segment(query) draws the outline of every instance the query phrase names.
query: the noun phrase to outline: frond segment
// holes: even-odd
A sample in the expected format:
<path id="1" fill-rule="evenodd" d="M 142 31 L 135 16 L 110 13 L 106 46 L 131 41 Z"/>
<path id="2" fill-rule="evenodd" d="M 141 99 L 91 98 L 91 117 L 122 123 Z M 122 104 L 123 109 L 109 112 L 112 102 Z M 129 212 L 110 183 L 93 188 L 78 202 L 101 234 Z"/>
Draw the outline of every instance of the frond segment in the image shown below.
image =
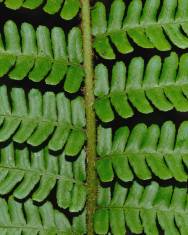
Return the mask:
<path id="1" fill-rule="evenodd" d="M 128 127 L 124 127 L 120 128 L 116 131 L 112 141 L 112 129 L 99 127 L 98 130 L 98 135 L 97 152 L 100 157 L 97 161 L 96 168 L 101 181 L 108 182 L 112 181 L 114 178 L 114 174 L 116 174 L 118 178 L 125 182 L 132 181 L 135 175 L 142 180 L 146 180 L 151 179 L 153 174 L 163 180 L 171 179 L 173 176 L 177 181 L 186 182 L 188 177 L 187 167 L 188 167 L 188 124 L 187 120 L 182 123 L 177 131 L 174 124 L 169 120 L 162 125 L 161 130 L 158 125 L 154 124 L 148 127 L 144 123 L 137 124 L 131 132 Z"/>
<path id="2" fill-rule="evenodd" d="M 85 141 L 85 132 L 82 127 L 85 127 L 85 110 L 83 97 L 78 97 L 71 101 L 62 93 L 56 95 L 52 92 L 45 92 L 42 96 L 41 92 L 36 89 L 31 89 L 27 95 L 22 88 L 13 88 L 9 93 L 6 86 L 0 86 L 0 142 L 4 142 L 12 137 L 15 142 L 20 143 L 27 143 L 33 146 L 38 146 L 48 140 L 49 144 L 48 145 L 49 149 L 56 151 L 62 149 L 65 145 L 65 154 L 71 156 L 77 155 L 80 151 Z"/>
<path id="3" fill-rule="evenodd" d="M 179 58 L 175 52 L 172 53 L 162 61 L 160 57 L 156 56 L 151 57 L 146 65 L 142 57 L 136 57 L 131 60 L 130 64 L 126 67 L 122 61 L 118 62 L 113 66 L 111 80 L 108 76 L 108 72 L 107 67 L 102 64 L 98 64 L 95 69 L 95 95 L 97 98 L 95 102 L 95 107 L 98 117 L 104 122 L 108 122 L 114 120 L 114 109 L 118 115 L 125 119 L 134 116 L 134 111 L 133 106 L 139 112 L 146 114 L 152 113 L 155 110 L 152 108 L 156 108 L 161 111 L 168 111 L 174 108 L 178 111 L 183 112 L 188 112 L 188 71 L 187 67 L 188 59 L 188 54 L 186 53 Z"/>
<path id="4" fill-rule="evenodd" d="M 77 92 L 80 88 L 84 75 L 84 70 L 82 66 L 83 59 L 82 46 L 82 37 L 80 29 L 74 26 L 70 31 L 66 40 L 63 29 L 59 27 L 54 27 L 51 31 L 45 26 L 39 26 L 36 31 L 30 23 L 23 23 L 21 26 L 20 35 L 16 24 L 12 21 L 8 20 L 4 26 L 4 40 L 2 40 L 2 36 L 0 36 L 0 77 L 1 77 L 8 73 L 9 78 L 16 80 L 21 80 L 28 76 L 28 78 L 34 82 L 38 82 L 45 80 L 46 84 L 53 85 L 57 85 L 65 78 L 64 87 L 65 91 L 72 93 Z"/>
<path id="5" fill-rule="evenodd" d="M 0 194 L 5 195 L 12 193 L 15 198 L 19 199 L 23 199 L 27 197 L 31 194 L 34 201 L 41 202 L 47 198 L 52 190 L 56 187 L 56 197 L 58 206 L 62 208 L 67 209 L 72 212 L 78 212 L 84 208 L 86 197 L 86 191 L 85 182 L 86 178 L 85 165 L 85 161 L 86 155 L 83 149 L 78 158 L 73 162 L 67 161 L 64 152 L 57 156 L 49 153 L 48 149 L 43 149 L 39 151 L 30 151 L 27 147 L 21 148 L 16 147 L 10 144 L 1 149 L 0 164 Z"/>
<path id="6" fill-rule="evenodd" d="M 167 51 L 171 49 L 171 44 L 183 49 L 188 48 L 188 2 L 185 0 L 166 0 L 162 1 L 158 0 L 146 0 L 144 4 L 142 0 L 135 0 L 131 1 L 126 10 L 126 5 L 124 0 L 114 0 L 111 5 L 109 16 L 107 19 L 105 5 L 101 2 L 97 2 L 92 11 L 92 31 L 95 38 L 94 43 L 94 47 L 100 56 L 106 59 L 115 59 L 116 55 L 112 47 L 111 43 L 115 46 L 120 53 L 125 54 L 132 52 L 134 48 L 129 38 L 133 40 L 135 44 L 143 48 L 155 48 L 161 51 Z"/>
<path id="7" fill-rule="evenodd" d="M 187 188 L 183 188 L 168 186 L 159 186 L 158 183 L 154 182 L 144 188 L 144 187 L 136 182 L 135 181 L 129 189 L 117 184 L 116 184 L 112 194 L 109 188 L 99 188 L 98 197 L 98 208 L 96 211 L 94 219 L 95 229 L 96 234 L 108 234 L 109 228 L 112 234 L 125 235 L 127 231 L 127 227 L 133 234 L 159 235 L 158 227 L 158 223 L 165 234 L 186 234 L 188 230 Z"/>
<path id="8" fill-rule="evenodd" d="M 72 235 L 76 234 L 81 235 L 85 234 L 86 232 L 85 212 L 78 216 L 73 218 L 72 225 L 66 216 L 61 212 L 55 210 L 50 202 L 47 202 L 41 206 L 37 206 L 33 204 L 32 200 L 28 200 L 22 204 L 16 201 L 12 198 L 9 198 L 8 202 L 1 198 L 0 199 L 0 233 L 3 234 L 23 234 L 21 233 L 28 234 L 37 235 L 37 234 Z"/>

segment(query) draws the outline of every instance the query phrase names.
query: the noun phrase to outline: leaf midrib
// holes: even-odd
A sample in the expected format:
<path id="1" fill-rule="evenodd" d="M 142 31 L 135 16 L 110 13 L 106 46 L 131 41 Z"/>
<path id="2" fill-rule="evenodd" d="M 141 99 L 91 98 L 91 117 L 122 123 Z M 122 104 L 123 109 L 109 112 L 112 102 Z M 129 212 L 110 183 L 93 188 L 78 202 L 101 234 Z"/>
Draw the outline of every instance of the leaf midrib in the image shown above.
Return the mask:
<path id="1" fill-rule="evenodd" d="M 30 122 L 42 123 L 46 123 L 53 124 L 53 126 L 60 127 L 58 126 L 63 127 L 64 125 L 65 129 L 80 130 L 84 131 L 84 128 L 77 126 L 72 125 L 71 123 L 61 121 L 63 122 L 61 123 L 60 121 L 56 121 L 50 120 L 50 122 L 48 118 L 48 120 L 44 118 L 38 118 L 40 117 L 32 118 L 34 117 L 29 117 L 29 113 L 28 116 L 21 116 L 15 115 L 11 113 L 12 114 L 0 114 L 0 118 L 2 117 L 6 119 L 7 118 L 20 119 L 20 122 L 26 120 Z"/>
<path id="2" fill-rule="evenodd" d="M 100 37 L 110 36 L 110 34 L 112 34 L 120 32 L 125 32 L 125 34 L 128 30 L 133 29 L 146 29 L 148 27 L 152 27 L 159 26 L 163 28 L 163 27 L 173 25 L 179 25 L 188 23 L 188 19 L 186 20 L 179 20 L 175 21 L 175 20 L 172 22 L 169 21 L 169 22 L 162 23 L 158 22 L 143 24 L 126 25 L 126 28 L 125 26 L 122 28 L 114 30 L 110 30 L 110 32 L 107 27 L 107 31 L 104 33 L 100 33 L 95 36 Z"/>
<path id="3" fill-rule="evenodd" d="M 57 229 L 57 226 L 55 227 L 48 228 L 41 225 L 41 227 L 34 227 L 26 224 L 21 226 L 15 225 L 0 225 L 0 228 L 7 229 L 7 230 L 12 229 L 30 230 L 34 230 L 44 232 L 44 231 L 49 232 L 53 230 L 54 231 L 62 233 L 66 235 L 82 235 L 81 233 L 74 231 L 69 232 L 65 232 L 64 230 Z"/>
<path id="4" fill-rule="evenodd" d="M 97 161 L 107 158 L 111 159 L 116 158 L 117 158 L 117 154 L 119 158 L 120 157 L 127 157 L 133 155 L 141 156 L 145 157 L 150 156 L 154 154 L 155 155 L 161 156 L 163 157 L 167 155 L 179 155 L 184 156 L 182 155 L 188 156 L 188 150 L 181 151 L 177 150 L 173 149 L 175 150 L 169 151 L 160 151 L 154 150 L 150 152 L 149 151 L 145 152 L 144 151 L 142 152 L 141 150 L 137 151 L 133 152 L 135 151 L 130 151 L 130 150 L 122 152 L 118 153 L 120 152 L 114 152 L 109 154 L 103 155 L 98 155 L 101 156 L 97 158 Z"/>
<path id="5" fill-rule="evenodd" d="M 182 213 L 180 214 L 186 215 L 184 214 L 188 215 L 188 211 L 185 210 L 187 209 L 181 210 L 176 210 L 169 207 L 158 208 L 157 206 L 153 206 L 149 208 L 144 207 L 140 206 L 125 206 L 127 205 L 121 206 L 114 206 L 108 205 L 110 206 L 97 206 L 97 209 L 123 209 L 121 210 L 130 209 L 135 209 L 141 211 L 141 210 L 154 211 L 157 213 L 158 212 L 171 212 L 175 214 L 178 213 Z"/>
<path id="6" fill-rule="evenodd" d="M 70 62 L 70 60 L 67 60 L 62 58 L 56 59 L 50 56 L 46 55 L 37 55 L 31 54 L 17 53 L 19 54 L 15 53 L 12 53 L 5 50 L 4 51 L 0 51 L 0 57 L 3 56 L 17 57 L 16 58 L 15 64 L 16 66 L 16 62 L 19 57 L 30 57 L 34 59 L 36 61 L 37 59 L 41 59 L 45 58 L 49 60 L 52 64 L 56 62 L 59 62 L 65 64 L 63 65 L 72 66 L 79 66 L 83 68 L 83 64 L 82 63 Z M 33 68 L 30 68 L 32 69 L 28 72 L 32 71 Z M 14 65 L 13 68 L 14 70 Z"/>
<path id="7" fill-rule="evenodd" d="M 86 146 L 87 156 L 87 168 L 86 172 L 87 176 L 87 200 L 86 204 L 87 214 L 87 235 L 95 235 L 94 228 L 93 219 L 95 211 L 97 198 L 97 178 L 95 166 L 96 160 L 96 125 L 95 112 L 93 106 L 95 101 L 94 92 L 93 93 L 94 87 L 94 72 L 92 44 L 91 27 L 91 5 L 89 0 L 80 0 L 81 4 L 82 27 L 83 37 L 83 54 L 84 58 L 85 78 L 85 93 L 84 91 L 85 98 L 86 120 L 87 148 Z"/>
<path id="8" fill-rule="evenodd" d="M 188 82 L 184 82 L 177 84 L 179 83 L 175 81 L 167 84 L 160 84 L 160 83 L 157 85 L 152 86 L 151 84 L 149 87 L 140 86 L 142 87 L 135 87 L 127 88 L 127 87 L 122 91 L 110 91 L 107 95 L 103 95 L 97 96 L 96 100 L 102 98 L 106 98 L 104 97 L 108 98 L 112 97 L 114 95 L 123 95 L 127 96 L 128 95 L 129 97 L 129 93 L 132 91 L 142 91 L 146 92 L 151 90 L 154 89 L 160 89 L 164 90 L 168 88 L 181 88 L 183 91 L 184 86 L 188 85 Z M 165 94 L 165 91 L 164 92 Z"/>
<path id="9" fill-rule="evenodd" d="M 72 178 L 66 177 L 61 175 L 46 171 L 41 171 L 36 169 L 28 168 L 23 168 L 15 166 L 16 167 L 9 166 L 5 166 L 2 164 L 0 164 L 0 169 L 3 168 L 3 169 L 7 169 L 11 171 L 21 171 L 25 172 L 24 175 L 27 173 L 31 172 L 31 173 L 40 175 L 41 176 L 51 176 L 55 178 L 57 179 L 55 180 L 61 180 L 61 179 L 66 181 L 70 181 L 77 184 L 85 185 L 85 183 L 79 180 L 74 179 Z"/>

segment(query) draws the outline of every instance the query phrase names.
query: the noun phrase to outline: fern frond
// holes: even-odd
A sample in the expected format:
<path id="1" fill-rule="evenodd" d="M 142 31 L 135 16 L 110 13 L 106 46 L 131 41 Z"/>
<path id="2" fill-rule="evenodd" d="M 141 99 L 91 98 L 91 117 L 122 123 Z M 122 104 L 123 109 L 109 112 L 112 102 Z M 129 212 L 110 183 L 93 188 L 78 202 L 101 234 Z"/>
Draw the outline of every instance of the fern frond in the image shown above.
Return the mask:
<path id="1" fill-rule="evenodd" d="M 63 152 L 57 157 L 49 153 L 49 152 L 46 148 L 36 152 L 30 150 L 26 147 L 20 148 L 14 146 L 10 144 L 0 150 L 0 195 L 5 195 L 11 193 L 16 199 L 23 199 L 27 197 L 31 194 L 34 201 L 41 202 L 47 198 L 52 190 L 56 187 L 56 193 L 57 203 L 59 207 L 66 209 L 68 208 L 70 212 L 77 212 L 83 209 L 85 204 L 86 196 L 85 179 L 86 181 L 85 162 L 85 151 L 83 150 L 76 161 L 72 162 L 67 161 Z"/>
<path id="2" fill-rule="evenodd" d="M 80 6 L 80 1 L 78 0 L 15 0 L 1 0 L 1 2 L 4 2 L 5 6 L 8 8 L 15 10 L 19 9 L 22 7 L 29 9 L 35 9 L 43 5 L 43 10 L 47 13 L 52 15 L 58 13 L 60 14 L 61 18 L 65 19 L 66 20 L 70 20 L 72 19 L 78 14 Z"/>
<path id="3" fill-rule="evenodd" d="M 107 67 L 102 64 L 98 64 L 95 69 L 95 95 L 97 98 L 95 102 L 95 107 L 98 117 L 104 122 L 108 122 L 114 120 L 114 112 L 112 106 L 120 117 L 124 118 L 128 118 L 134 115 L 134 111 L 131 106 L 132 105 L 140 112 L 146 114 L 153 112 L 153 107 L 154 107 L 162 111 L 168 111 L 174 108 L 178 111 L 183 112 L 188 112 L 188 69 L 187 65 L 188 61 L 188 54 L 183 54 L 179 59 L 175 52 L 173 52 L 161 62 L 160 56 L 152 56 L 146 66 L 143 58 L 139 57 L 133 58 L 127 69 L 123 62 L 118 62 L 113 66 L 111 83 L 109 80 Z"/>
<path id="4" fill-rule="evenodd" d="M 111 42 L 117 49 L 120 53 L 124 54 L 132 52 L 134 49 L 130 42 L 129 37 L 139 46 L 145 48 L 155 48 L 161 51 L 166 51 L 171 49 L 171 43 L 176 46 L 183 49 L 188 48 L 188 2 L 185 0 L 166 0 L 162 1 L 158 0 L 146 0 L 144 4 L 142 0 L 132 0 L 125 11 L 125 2 L 122 0 L 114 0 L 111 5 L 110 12 L 107 20 L 105 5 L 101 2 L 97 2 L 92 12 L 92 31 L 95 38 L 94 43 L 94 47 L 100 56 L 106 59 L 115 59 L 116 55 L 112 47 Z"/>
<path id="5" fill-rule="evenodd" d="M 84 101 L 82 97 L 78 97 L 71 101 L 65 97 L 64 93 L 60 93 L 56 95 L 52 92 L 46 92 L 42 95 L 37 89 L 31 89 L 27 96 L 22 88 L 12 88 L 12 90 L 7 92 L 7 87 L 3 85 L 0 88 L 0 142 L 4 142 L 12 137 L 15 142 L 22 143 L 26 142 L 33 146 L 38 146 L 48 139 L 50 139 L 48 145 L 49 149 L 56 151 L 62 149 L 65 145 L 65 154 L 71 156 L 77 155 L 80 151 L 85 141 L 85 131 L 82 129 L 85 125 L 85 114 Z"/>
<path id="6" fill-rule="evenodd" d="M 78 216 L 73 218 L 72 225 L 66 216 L 61 212 L 55 210 L 50 202 L 47 202 L 41 206 L 37 206 L 33 204 L 32 200 L 28 200 L 23 204 L 16 201 L 12 198 L 9 198 L 8 202 L 1 198 L 0 199 L 0 234 L 3 235 L 8 234 L 15 235 L 22 234 L 35 235 L 39 234 L 68 235 L 82 235 L 86 233 L 85 216 L 86 218 L 85 212 Z"/>
<path id="7" fill-rule="evenodd" d="M 114 176 L 114 171 L 118 178 L 125 182 L 133 180 L 135 174 L 139 179 L 146 180 L 152 178 L 152 173 L 163 180 L 171 179 L 173 177 L 178 181 L 186 182 L 188 177 L 188 173 L 186 169 L 188 166 L 188 121 L 183 121 L 177 132 L 175 126 L 171 121 L 167 121 L 162 125 L 161 130 L 158 125 L 154 124 L 148 127 L 142 123 L 136 125 L 131 132 L 128 127 L 119 128 L 115 133 L 112 142 L 112 129 L 99 127 L 98 130 L 98 137 L 97 152 L 100 157 L 97 161 L 96 165 L 98 174 L 101 180 L 105 182 L 113 181 Z"/>
<path id="8" fill-rule="evenodd" d="M 98 208 L 94 216 L 95 230 L 96 234 L 108 234 L 108 230 L 111 229 L 111 234 L 126 235 L 126 226 L 133 234 L 159 235 L 158 227 L 158 223 L 165 234 L 173 235 L 178 234 L 186 235 L 188 230 L 188 214 L 187 187 L 183 188 L 168 186 L 159 186 L 157 182 L 153 182 L 148 186 L 144 187 L 136 182 L 134 182 L 130 189 L 123 187 L 117 183 L 111 195 L 110 188 L 99 188 L 98 199 Z"/>
<path id="9" fill-rule="evenodd" d="M 44 79 L 45 79 L 46 84 L 52 85 L 56 85 L 62 81 L 65 77 L 64 87 L 65 91 L 72 93 L 77 92 L 81 85 L 84 75 L 84 71 L 82 65 L 83 60 L 82 47 L 82 38 L 80 29 L 76 27 L 71 29 L 68 35 L 67 44 L 66 41 L 63 29 L 59 27 L 54 27 L 50 32 L 48 28 L 44 26 L 39 26 L 36 31 L 30 23 L 23 23 L 21 26 L 20 35 L 17 27 L 14 22 L 9 20 L 4 24 L 4 40 L 0 39 L 0 77 L 1 77 L 8 73 L 8 75 L 11 79 L 18 80 L 23 80 L 27 75 L 29 79 L 35 82 L 39 82 Z"/>

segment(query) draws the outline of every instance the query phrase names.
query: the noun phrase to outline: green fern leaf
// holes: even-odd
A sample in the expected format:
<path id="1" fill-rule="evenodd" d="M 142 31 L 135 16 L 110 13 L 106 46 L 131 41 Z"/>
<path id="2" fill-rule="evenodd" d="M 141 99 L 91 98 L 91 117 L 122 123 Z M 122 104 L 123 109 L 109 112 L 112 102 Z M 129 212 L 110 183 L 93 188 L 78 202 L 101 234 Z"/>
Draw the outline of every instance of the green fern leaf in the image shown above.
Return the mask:
<path id="1" fill-rule="evenodd" d="M 20 25 L 11 20 L 5 22 L 0 34 L 0 77 L 4 77 L 0 86 L 0 230 L 0 235 L 83 235 L 87 234 L 116 235 L 135 234 L 158 235 L 162 231 L 166 235 L 188 235 L 188 196 L 187 192 L 188 168 L 188 120 L 177 126 L 171 121 L 167 121 L 162 124 L 145 125 L 140 119 L 131 131 L 127 125 L 118 129 L 108 122 L 115 120 L 117 115 L 126 120 L 138 113 L 149 114 L 158 110 L 164 112 L 174 110 L 180 112 L 188 112 L 188 53 L 180 54 L 172 51 L 165 59 L 161 53 L 148 59 L 140 57 L 132 58 L 130 62 L 122 61 L 103 63 L 103 59 L 112 60 L 132 52 L 135 48 L 154 49 L 162 52 L 188 48 L 188 0 L 132 0 L 94 1 L 94 4 L 87 0 L 0 0 L 0 4 L 15 10 L 24 8 L 31 9 L 41 8 L 49 14 L 55 14 L 65 20 L 70 20 L 77 16 L 80 10 L 80 17 L 60 27 L 50 28 L 40 25 L 36 28 L 31 24 L 25 22 Z M 22 83 L 23 79 L 30 79 L 29 85 L 34 85 L 38 89 L 26 88 Z M 53 200 L 54 206 L 48 200 Z M 15 82 L 9 81 L 6 76 Z M 42 87 L 45 82 L 48 86 Z M 100 120 L 95 119 L 96 114 Z M 62 87 L 62 92 L 58 92 Z"/>
<path id="2" fill-rule="evenodd" d="M 147 0 L 144 5 L 141 0 L 135 0 L 131 1 L 126 10 L 125 2 L 122 0 L 114 0 L 111 5 L 110 12 L 108 18 L 106 16 L 106 10 L 104 4 L 101 2 L 97 2 L 92 12 L 92 31 L 95 38 L 93 46 L 101 57 L 105 59 L 115 59 L 115 53 L 112 47 L 111 43 L 115 46 L 120 53 L 125 54 L 132 52 L 134 50 L 128 38 L 129 37 L 139 46 L 145 48 L 155 48 L 160 51 L 167 51 L 171 49 L 171 43 L 176 46 L 183 49 L 188 48 L 188 2 L 184 0 L 179 1 L 175 0 L 165 0 L 161 2 L 160 0 Z"/>
<path id="3" fill-rule="evenodd" d="M 16 201 L 12 198 L 9 197 L 8 204 L 4 199 L 0 198 L 0 234 L 4 235 L 7 234 L 15 234 L 13 235 L 28 234 L 36 235 L 38 234 L 71 235 L 76 234 L 81 235 L 85 234 L 85 212 L 78 216 L 73 218 L 72 225 L 66 216 L 62 213 L 54 209 L 51 203 L 47 202 L 41 206 L 37 206 L 33 204 L 32 200 L 28 200 L 22 204 Z"/>
<path id="4" fill-rule="evenodd" d="M 60 93 L 56 95 L 52 92 L 47 92 L 42 95 L 38 90 L 34 89 L 29 91 L 27 96 L 22 88 L 12 88 L 11 92 L 7 91 L 7 86 L 0 86 L 0 101 L 1 105 L 0 110 L 0 142 L 4 142 L 12 137 L 15 142 L 22 143 L 26 142 L 33 146 L 39 146 L 50 138 L 49 145 L 48 145 L 51 150 L 61 150 L 65 145 L 65 154 L 71 156 L 77 155 L 80 151 L 85 141 L 85 131 L 82 129 L 85 125 L 85 117 L 84 102 L 82 98 L 78 97 L 71 101 L 65 97 L 64 93 Z M 10 93 L 10 99 L 8 98 Z"/>
<path id="5" fill-rule="evenodd" d="M 174 178 L 178 181 L 186 183 L 188 176 L 187 170 L 185 170 L 188 166 L 188 122 L 184 121 L 180 126 L 177 135 L 175 126 L 171 121 L 167 121 L 162 125 L 161 129 L 155 124 L 148 127 L 142 123 L 136 125 L 130 133 L 129 127 L 124 127 L 120 128 L 116 131 L 112 141 L 112 129 L 99 127 L 98 130 L 98 137 L 97 152 L 100 157 L 97 161 L 96 166 L 99 177 L 104 182 L 111 182 L 114 178 L 114 171 L 118 178 L 125 182 L 132 181 L 135 175 L 142 180 L 146 180 L 151 179 L 153 174 L 163 180 Z"/>
<path id="6" fill-rule="evenodd" d="M 153 107 L 165 112 L 173 109 L 174 107 L 177 111 L 184 112 L 188 112 L 188 69 L 187 65 L 188 61 L 188 54 L 183 54 L 179 59 L 175 52 L 172 52 L 169 56 L 165 58 L 163 62 L 159 56 L 152 56 L 146 66 L 144 64 L 144 59 L 140 57 L 136 57 L 132 59 L 127 70 L 124 63 L 120 61 L 113 66 L 111 84 L 109 84 L 108 72 L 107 67 L 102 64 L 98 64 L 95 69 L 95 95 L 97 98 L 95 102 L 95 107 L 98 117 L 104 122 L 112 121 L 115 117 L 112 107 L 114 107 L 117 114 L 123 118 L 128 118 L 134 115 L 133 105 L 139 112 L 146 114 L 150 113 L 154 111 Z"/>
<path id="7" fill-rule="evenodd" d="M 98 208 L 95 213 L 94 222 L 95 230 L 96 234 L 108 234 L 109 228 L 112 234 L 125 235 L 127 228 L 134 234 L 159 235 L 158 226 L 158 222 L 165 234 L 186 234 L 188 230 L 188 222 L 187 199 L 187 188 L 183 188 L 168 186 L 159 186 L 158 183 L 154 182 L 144 188 L 144 187 L 136 182 L 134 182 L 130 188 L 124 187 L 116 183 L 112 194 L 109 187 L 105 188 L 100 187 L 98 191 L 98 202 L 97 200 Z"/>
<path id="8" fill-rule="evenodd" d="M 35 82 L 39 82 L 45 79 L 45 82 L 50 85 L 56 85 L 62 81 L 65 77 L 64 90 L 73 94 L 79 90 L 84 76 L 84 71 L 81 64 L 83 60 L 82 49 L 82 36 L 79 28 L 75 27 L 71 29 L 68 35 L 68 43 L 66 46 L 66 42 L 64 32 L 60 27 L 54 27 L 50 32 L 48 28 L 44 26 L 39 26 L 36 31 L 36 32 L 31 24 L 25 23 L 21 24 L 21 37 L 19 36 L 19 32 L 16 24 L 12 21 L 7 21 L 4 26 L 4 32 L 5 42 L 4 44 L 1 38 L 0 43 L 0 77 L 1 77 L 8 73 L 9 78 L 16 80 L 23 80 L 27 75 L 29 79 Z"/>
<path id="9" fill-rule="evenodd" d="M 62 18 L 66 20 L 70 20 L 74 18 L 78 13 L 79 12 L 80 4 L 79 0 L 15 0 L 1 0 L 1 2 L 4 2 L 5 6 L 11 9 L 16 10 L 21 8 L 22 7 L 30 9 L 35 9 L 44 4 L 43 10 L 47 13 L 52 15 L 58 13 L 59 13 Z"/>
<path id="10" fill-rule="evenodd" d="M 13 196 L 18 199 L 23 199 L 27 197 L 32 193 L 32 198 L 34 201 L 41 202 L 45 200 L 56 185 L 57 185 L 56 194 L 57 202 L 58 206 L 65 209 L 69 208 L 69 211 L 74 212 L 82 210 L 85 204 L 86 196 L 86 189 L 84 183 L 86 179 L 85 166 L 85 153 L 83 150 L 77 160 L 72 163 L 67 161 L 64 152 L 57 157 L 49 153 L 47 149 L 41 150 L 37 152 L 35 151 L 31 151 L 26 147 L 20 149 L 10 144 L 1 149 L 0 166 L 0 194 L 5 195 L 12 192 Z"/>

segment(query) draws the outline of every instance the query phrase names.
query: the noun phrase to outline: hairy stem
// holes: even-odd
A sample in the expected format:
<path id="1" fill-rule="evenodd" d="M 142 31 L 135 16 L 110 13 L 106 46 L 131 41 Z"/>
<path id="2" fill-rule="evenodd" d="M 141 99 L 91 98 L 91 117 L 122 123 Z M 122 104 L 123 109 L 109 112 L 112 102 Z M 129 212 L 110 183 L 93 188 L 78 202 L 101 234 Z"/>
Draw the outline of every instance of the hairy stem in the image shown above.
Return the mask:
<path id="1" fill-rule="evenodd" d="M 93 85 L 93 69 L 92 46 L 91 30 L 90 21 L 90 5 L 89 0 L 81 0 L 82 8 L 82 20 L 83 42 L 84 57 L 85 79 L 85 99 L 86 109 L 87 131 L 87 183 L 88 187 L 87 208 L 87 235 L 94 235 L 93 224 L 93 216 L 95 211 L 96 205 L 96 200 L 97 180 L 95 168 L 96 152 L 96 132 L 95 113 L 93 109 L 94 100 Z"/>

